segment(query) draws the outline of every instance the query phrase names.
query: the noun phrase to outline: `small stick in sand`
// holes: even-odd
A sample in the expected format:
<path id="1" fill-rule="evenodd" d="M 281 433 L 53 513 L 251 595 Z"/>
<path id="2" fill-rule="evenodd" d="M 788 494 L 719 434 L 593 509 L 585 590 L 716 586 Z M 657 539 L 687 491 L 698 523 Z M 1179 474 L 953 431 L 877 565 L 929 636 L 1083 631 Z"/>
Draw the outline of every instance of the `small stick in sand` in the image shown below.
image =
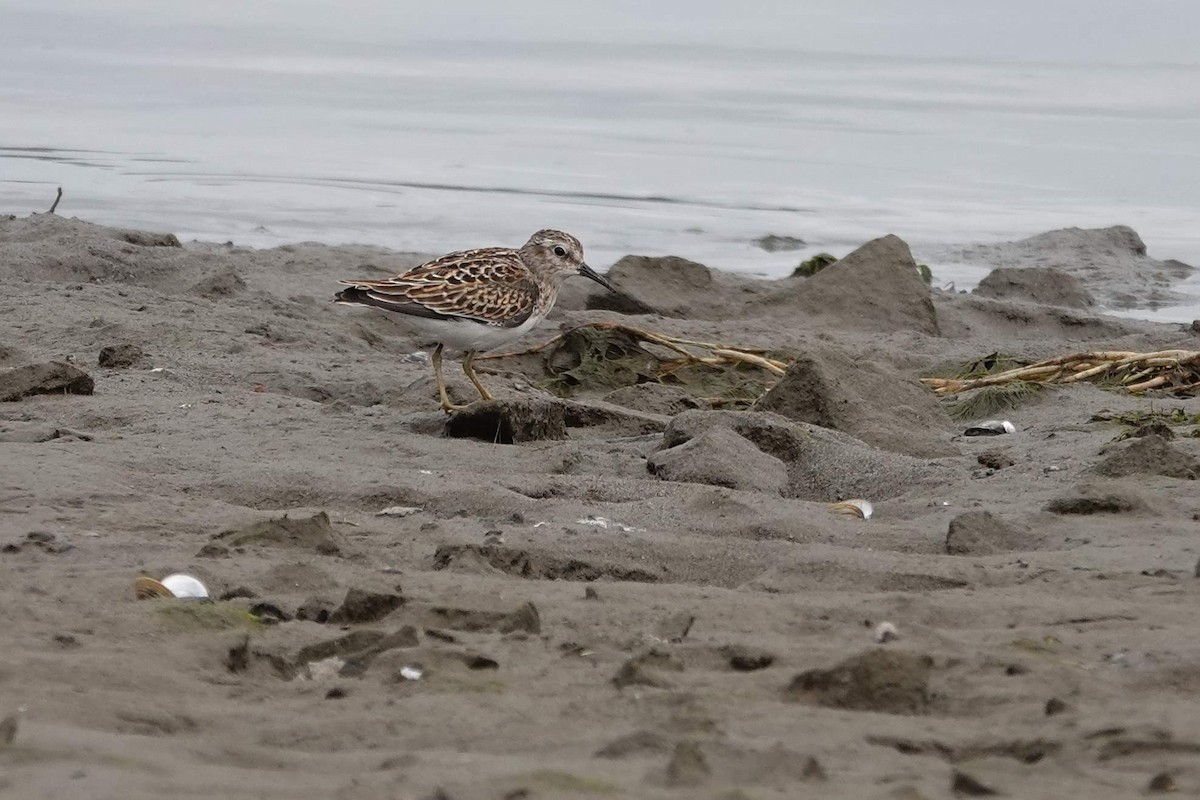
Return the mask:
<path id="1" fill-rule="evenodd" d="M 59 203 L 63 195 L 63 191 L 61 186 L 57 188 L 57 194 L 55 199 L 47 213 L 54 214 Z"/>

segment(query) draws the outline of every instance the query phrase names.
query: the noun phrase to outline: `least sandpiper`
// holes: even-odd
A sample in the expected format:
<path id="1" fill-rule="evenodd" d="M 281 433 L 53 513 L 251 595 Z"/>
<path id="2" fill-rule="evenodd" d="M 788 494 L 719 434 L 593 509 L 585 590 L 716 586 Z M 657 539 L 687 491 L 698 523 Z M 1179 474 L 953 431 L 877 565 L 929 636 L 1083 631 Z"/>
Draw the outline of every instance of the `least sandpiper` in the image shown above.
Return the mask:
<path id="1" fill-rule="evenodd" d="M 341 280 L 347 287 L 334 296 L 337 303 L 368 306 L 399 313 L 404 324 L 421 338 L 422 343 L 435 345 L 432 358 L 442 409 L 449 411 L 464 408 L 449 401 L 442 372 L 442 353 L 444 348 L 464 351 L 463 370 L 485 401 L 494 399 L 475 374 L 472 363 L 476 354 L 515 340 L 539 324 L 554 306 L 564 278 L 579 273 L 616 292 L 612 284 L 585 263 L 582 246 L 576 238 L 559 230 L 538 230 L 521 249 L 491 247 L 450 253 L 385 280 Z"/>

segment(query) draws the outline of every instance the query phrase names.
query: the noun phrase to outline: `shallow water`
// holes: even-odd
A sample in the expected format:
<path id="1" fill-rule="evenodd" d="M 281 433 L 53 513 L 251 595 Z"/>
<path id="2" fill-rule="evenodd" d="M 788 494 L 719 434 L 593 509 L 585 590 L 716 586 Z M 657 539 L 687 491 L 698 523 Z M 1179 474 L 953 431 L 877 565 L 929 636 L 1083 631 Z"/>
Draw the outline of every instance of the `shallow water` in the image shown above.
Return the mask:
<path id="1" fill-rule="evenodd" d="M 1139 231 L 1154 256 L 1200 264 L 1200 161 L 1193 156 L 1200 131 L 1200 64 L 1183 35 L 1200 23 L 1200 8 L 1181 1 L 1149 4 L 1140 18 L 1112 3 L 1013 3 L 964 18 L 957 4 L 921 0 L 908 4 L 815 2 L 785 13 L 772 4 L 660 3 L 640 17 L 618 2 L 575 9 L 568 20 L 555 4 L 528 0 L 507 5 L 504 17 L 483 17 L 487 4 L 467 2 L 417 14 L 400 4 L 361 0 L 334 11 L 310 2 L 155 4 L 144 1 L 0 2 L 0 212 L 44 210 L 62 185 L 60 213 L 202 239 L 265 246 L 300 240 L 368 243 L 425 253 L 485 244 L 520 244 L 536 227 L 561 227 L 583 238 L 591 261 L 602 268 L 626 253 L 678 254 L 724 269 L 777 276 L 820 249 L 840 255 L 874 236 L 896 232 L 933 266 L 936 283 L 970 287 L 986 272 L 936 257 L 950 243 L 1016 239 L 1057 227 L 1129 224 Z M 797 252 L 765 253 L 750 242 L 766 233 L 798 236 L 808 244 Z M 1196 305 L 1137 314 L 1182 321 L 1200 317 L 1200 281 L 1191 281 Z"/>

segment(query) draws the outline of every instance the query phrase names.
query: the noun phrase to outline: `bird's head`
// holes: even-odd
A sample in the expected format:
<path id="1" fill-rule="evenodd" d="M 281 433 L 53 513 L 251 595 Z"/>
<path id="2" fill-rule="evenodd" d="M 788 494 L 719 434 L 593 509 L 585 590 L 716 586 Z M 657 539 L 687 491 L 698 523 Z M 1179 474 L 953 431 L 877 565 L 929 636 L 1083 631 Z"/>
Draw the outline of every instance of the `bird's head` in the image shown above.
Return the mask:
<path id="1" fill-rule="evenodd" d="M 559 230 L 545 229 L 535 233 L 521 249 L 522 259 L 534 269 L 561 278 L 574 274 L 582 275 L 599 283 L 610 291 L 617 291 L 608 279 L 596 272 L 585 263 L 582 244 L 573 236 Z"/>

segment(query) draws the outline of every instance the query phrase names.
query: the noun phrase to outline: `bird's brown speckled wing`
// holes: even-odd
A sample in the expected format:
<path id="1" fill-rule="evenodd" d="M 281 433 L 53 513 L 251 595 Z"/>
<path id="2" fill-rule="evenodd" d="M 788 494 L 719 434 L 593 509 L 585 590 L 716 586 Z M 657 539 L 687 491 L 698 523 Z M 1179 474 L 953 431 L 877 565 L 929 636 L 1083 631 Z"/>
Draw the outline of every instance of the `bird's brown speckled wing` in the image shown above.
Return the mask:
<path id="1" fill-rule="evenodd" d="M 530 272 L 521 262 L 517 251 L 503 248 L 486 248 L 448 254 L 386 280 L 344 280 L 340 282 L 352 288 L 340 292 L 338 299 L 342 302 L 373 306 L 393 311 L 431 318 L 459 318 L 502 327 L 518 327 L 535 312 L 541 291 Z"/>

